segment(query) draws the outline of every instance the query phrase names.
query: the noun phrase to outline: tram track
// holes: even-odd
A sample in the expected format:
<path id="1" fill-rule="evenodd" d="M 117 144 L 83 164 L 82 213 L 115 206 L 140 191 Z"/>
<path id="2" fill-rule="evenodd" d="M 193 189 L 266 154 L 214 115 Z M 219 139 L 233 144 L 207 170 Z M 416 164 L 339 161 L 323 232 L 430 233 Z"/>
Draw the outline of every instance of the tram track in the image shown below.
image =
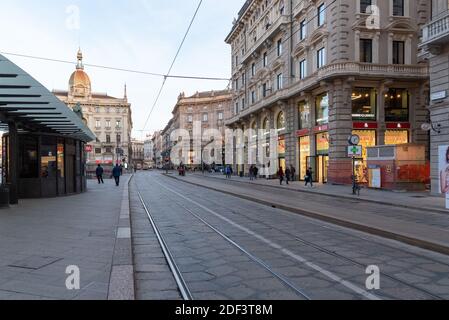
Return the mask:
<path id="1" fill-rule="evenodd" d="M 156 223 L 139 189 L 137 188 L 138 197 L 157 237 L 159 243 L 175 280 L 182 298 L 186 301 L 195 300 L 194 296 L 190 290 L 187 283 L 180 270 L 173 255 L 172 255 L 170 250 L 164 237 Z M 240 245 L 227 236 L 191 210 L 182 205 L 178 204 L 181 207 L 189 214 L 213 231 L 252 261 L 261 267 L 282 283 L 287 288 L 293 291 L 301 298 L 307 300 L 311 300 L 311 298 L 306 294 L 302 288 L 300 288 L 294 284 L 288 279 L 275 271 L 266 263 L 252 254 Z"/>
<path id="2" fill-rule="evenodd" d="M 302 238 L 285 231 L 286 230 L 280 230 L 259 220 L 254 219 L 242 213 L 238 213 L 254 223 L 258 223 L 262 225 L 291 236 L 295 240 L 304 245 L 315 249 L 320 252 L 339 259 L 350 263 L 356 266 L 361 268 L 365 271 L 367 267 L 366 265 L 357 261 L 356 260 L 329 250 L 322 246 L 313 243 Z M 445 298 L 433 293 L 428 290 L 423 288 L 400 279 L 395 276 L 385 272 L 381 272 L 381 276 L 390 279 L 390 280 L 409 288 L 427 296 L 432 299 L 437 300 L 445 300 Z M 409 254 L 418 258 L 425 259 L 429 260 L 429 262 L 434 262 L 449 267 L 449 265 L 443 262 L 423 256 L 418 254 L 412 253 L 402 249 L 398 249 L 391 246 L 381 244 L 377 242 L 373 242 L 377 245 L 384 246 L 392 250 L 398 250 L 405 253 Z M 365 241 L 371 241 L 360 237 L 356 237 Z M 337 230 L 332 231 L 338 232 L 345 233 Z M 319 223 L 314 225 L 319 226 Z M 192 211 L 186 208 L 184 208 L 187 210 Z M 202 218 L 198 218 L 202 220 Z"/>

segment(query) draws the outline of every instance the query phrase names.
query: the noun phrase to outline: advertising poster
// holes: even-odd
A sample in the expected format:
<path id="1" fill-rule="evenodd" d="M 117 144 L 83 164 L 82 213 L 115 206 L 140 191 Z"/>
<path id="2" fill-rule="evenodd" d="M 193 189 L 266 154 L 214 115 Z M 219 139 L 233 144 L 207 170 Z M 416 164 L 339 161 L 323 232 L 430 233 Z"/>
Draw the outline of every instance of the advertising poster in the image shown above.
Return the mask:
<path id="1" fill-rule="evenodd" d="M 446 209 L 449 209 L 449 146 L 440 146 L 439 149 L 439 162 L 440 184 L 440 191 L 441 193 L 446 195 Z"/>

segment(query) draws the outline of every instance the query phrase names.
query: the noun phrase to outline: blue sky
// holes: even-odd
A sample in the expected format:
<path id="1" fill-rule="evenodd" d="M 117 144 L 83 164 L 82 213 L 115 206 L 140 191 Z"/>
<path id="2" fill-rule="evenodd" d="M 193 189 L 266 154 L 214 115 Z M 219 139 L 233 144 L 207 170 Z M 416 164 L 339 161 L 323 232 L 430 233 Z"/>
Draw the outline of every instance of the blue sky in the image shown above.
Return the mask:
<path id="1" fill-rule="evenodd" d="M 75 61 L 77 49 L 80 44 L 87 64 L 95 64 L 160 73 L 166 73 L 193 14 L 198 4 L 198 0 L 74 0 L 70 1 L 60 0 L 1 0 L 2 16 L 0 20 L 0 51 Z M 198 15 L 172 73 L 230 78 L 231 59 L 229 46 L 223 42 L 232 27 L 232 22 L 245 0 L 204 0 Z M 111 95 L 119 97 L 123 96 L 124 82 L 128 84 L 128 97 L 133 106 L 134 137 L 142 138 L 141 130 L 161 84 L 162 79 L 128 73 L 91 68 L 85 68 L 91 79 L 94 92 L 106 92 Z M 149 131 L 162 129 L 171 117 L 171 112 L 177 100 L 179 93 L 193 94 L 197 91 L 226 88 L 228 82 L 217 82 L 170 79 L 147 127 Z M 74 71 L 74 66 L 7 56 L 50 89 L 67 89 L 69 76 Z M 73 23 L 73 7 L 79 8 L 79 30 Z"/>

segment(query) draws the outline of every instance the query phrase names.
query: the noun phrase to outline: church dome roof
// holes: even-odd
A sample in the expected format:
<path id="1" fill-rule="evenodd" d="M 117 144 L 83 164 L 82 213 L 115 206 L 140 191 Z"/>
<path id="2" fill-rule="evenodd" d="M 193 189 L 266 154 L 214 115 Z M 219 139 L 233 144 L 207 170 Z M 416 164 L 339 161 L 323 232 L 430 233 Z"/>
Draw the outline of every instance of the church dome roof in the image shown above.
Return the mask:
<path id="1" fill-rule="evenodd" d="M 84 72 L 83 57 L 81 50 L 79 50 L 77 54 L 77 58 L 78 62 L 76 67 L 76 71 L 74 71 L 70 78 L 69 83 L 70 88 L 75 87 L 91 88 L 91 82 L 89 77 L 85 71 Z"/>

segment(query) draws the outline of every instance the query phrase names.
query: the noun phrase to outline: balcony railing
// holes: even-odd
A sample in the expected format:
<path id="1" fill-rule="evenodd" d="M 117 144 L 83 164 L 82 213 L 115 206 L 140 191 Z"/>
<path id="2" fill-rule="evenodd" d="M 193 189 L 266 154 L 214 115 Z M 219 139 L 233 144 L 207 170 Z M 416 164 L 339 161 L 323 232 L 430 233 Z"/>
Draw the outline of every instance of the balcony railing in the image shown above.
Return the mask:
<path id="1" fill-rule="evenodd" d="M 429 77 L 429 67 L 426 65 L 389 65 L 349 62 L 344 62 L 327 65 L 323 67 L 311 75 L 302 80 L 293 82 L 284 89 L 276 92 L 257 102 L 225 122 L 226 126 L 238 121 L 242 118 L 269 106 L 278 101 L 288 99 L 303 91 L 309 90 L 320 84 L 321 81 L 335 77 L 342 76 L 388 77 L 395 78 L 416 78 L 423 79 Z"/>
<path id="2" fill-rule="evenodd" d="M 428 44 L 432 42 L 440 39 L 444 37 L 449 36 L 449 11 L 442 14 L 437 18 L 426 25 L 423 30 L 423 44 Z"/>

